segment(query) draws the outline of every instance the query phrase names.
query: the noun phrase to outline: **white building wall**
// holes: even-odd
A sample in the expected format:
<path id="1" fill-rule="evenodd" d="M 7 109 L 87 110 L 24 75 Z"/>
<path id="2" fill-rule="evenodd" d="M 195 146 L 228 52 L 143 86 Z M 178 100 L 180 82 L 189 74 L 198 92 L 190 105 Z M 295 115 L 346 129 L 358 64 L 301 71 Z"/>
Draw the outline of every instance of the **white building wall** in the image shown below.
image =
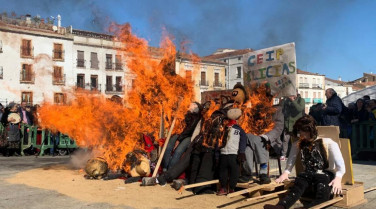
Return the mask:
<path id="1" fill-rule="evenodd" d="M 300 93 L 302 98 L 304 98 L 306 103 L 305 107 L 305 111 L 308 115 L 309 111 L 309 108 L 313 105 L 319 103 L 324 103 L 325 101 L 325 76 L 321 75 L 296 74 L 296 80 L 298 93 Z"/>
<path id="2" fill-rule="evenodd" d="M 126 66 L 125 62 L 126 58 L 121 55 L 122 70 L 115 70 L 115 58 L 118 53 L 117 49 L 121 46 L 121 43 L 111 41 L 98 38 L 84 37 L 75 35 L 74 38 L 73 53 L 73 63 L 75 74 L 74 82 L 77 83 L 77 74 L 85 74 L 85 83 L 88 84 L 90 83 L 90 78 L 93 74 L 98 76 L 98 83 L 100 88 L 100 92 L 108 97 L 115 95 L 122 96 L 124 95 L 124 90 L 131 85 L 131 81 L 132 77 L 130 76 L 125 77 L 125 74 L 129 74 L 129 71 Z M 116 83 L 116 77 L 122 77 L 122 91 L 106 91 L 106 76 L 112 76 L 112 84 L 115 85 Z M 99 68 L 97 69 L 91 68 L 91 52 L 96 52 L 99 62 Z M 78 67 L 77 64 L 78 55 L 78 51 L 83 51 L 84 53 L 85 67 Z M 112 69 L 106 69 L 106 54 L 112 54 Z M 90 86 L 86 85 L 84 89 L 90 90 Z"/>
<path id="3" fill-rule="evenodd" d="M 243 75 L 244 77 L 243 66 L 243 55 L 237 55 L 239 56 L 229 57 L 228 57 L 217 59 L 218 61 L 222 61 L 227 65 L 225 75 L 226 73 L 226 84 L 225 88 L 227 89 L 231 89 L 238 83 L 244 84 Z M 240 68 L 240 74 L 238 74 L 238 68 Z"/>
<path id="4" fill-rule="evenodd" d="M 2 43 L 2 53 L 0 53 L 0 66 L 3 70 L 3 77 L 0 81 L 0 102 L 8 102 L 13 101 L 19 103 L 21 100 L 21 92 L 33 92 L 33 104 L 39 104 L 45 101 L 53 103 L 54 93 L 60 93 L 74 85 L 73 78 L 74 74 L 72 70 L 72 54 L 71 54 L 73 42 L 71 37 L 47 34 L 36 32 L 29 32 L 26 30 L 14 29 L 6 28 L 6 26 L 1 26 L 0 31 L 0 40 Z M 31 64 L 35 77 L 35 83 L 20 83 L 20 73 L 22 68 L 22 64 Z M 63 68 L 63 72 L 66 77 L 65 85 L 52 85 L 53 71 L 53 66 L 57 65 Z M 31 58 L 22 58 L 20 50 L 23 39 L 31 40 L 33 49 L 32 52 L 34 56 Z M 52 60 L 54 43 L 62 44 L 64 52 L 64 61 L 56 61 Z"/>

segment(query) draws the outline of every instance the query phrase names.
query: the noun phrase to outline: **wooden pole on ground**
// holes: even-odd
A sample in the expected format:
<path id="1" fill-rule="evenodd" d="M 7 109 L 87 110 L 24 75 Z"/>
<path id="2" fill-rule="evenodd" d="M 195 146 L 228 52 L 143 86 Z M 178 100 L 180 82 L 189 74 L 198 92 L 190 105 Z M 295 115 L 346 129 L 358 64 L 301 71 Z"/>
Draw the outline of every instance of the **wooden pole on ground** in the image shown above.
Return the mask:
<path id="1" fill-rule="evenodd" d="M 161 153 L 160 154 L 159 158 L 154 171 L 152 177 L 156 177 L 159 168 L 164 154 L 168 143 L 171 137 L 172 131 L 175 125 L 176 121 L 176 117 L 175 117 L 169 130 L 166 141 L 165 142 Z"/>
<path id="2" fill-rule="evenodd" d="M 179 194 L 182 194 L 182 191 L 188 189 L 197 187 L 202 186 L 214 184 L 219 183 L 219 180 L 213 180 L 209 181 L 203 182 L 193 184 L 185 185 L 187 186 L 182 186 L 178 191 Z"/>
<path id="3" fill-rule="evenodd" d="M 376 187 L 372 187 L 370 188 L 369 188 L 365 190 L 364 189 L 364 193 L 367 193 L 371 191 L 376 190 Z"/>
<path id="4" fill-rule="evenodd" d="M 282 190 L 284 191 L 281 191 L 269 194 L 256 197 L 246 199 L 246 201 L 252 201 L 262 199 L 271 197 L 275 196 L 279 196 L 277 195 L 285 193 L 288 191 L 286 190 Z"/>
<path id="5" fill-rule="evenodd" d="M 212 180 L 210 181 L 202 182 L 188 185 L 184 186 L 184 189 L 194 188 L 196 187 L 208 185 L 219 183 L 219 180 Z"/>
<path id="6" fill-rule="evenodd" d="M 227 197 L 231 198 L 232 197 L 233 197 L 247 193 L 249 193 L 255 191 L 271 186 L 275 185 L 275 183 L 269 183 L 271 184 L 267 184 L 255 186 L 247 189 L 242 190 L 228 194 Z"/>
<path id="7" fill-rule="evenodd" d="M 310 208 L 312 209 L 319 209 L 329 206 L 338 202 L 342 200 L 344 198 L 342 197 L 337 197 L 333 198 L 333 199 L 322 203 L 313 207 Z"/>

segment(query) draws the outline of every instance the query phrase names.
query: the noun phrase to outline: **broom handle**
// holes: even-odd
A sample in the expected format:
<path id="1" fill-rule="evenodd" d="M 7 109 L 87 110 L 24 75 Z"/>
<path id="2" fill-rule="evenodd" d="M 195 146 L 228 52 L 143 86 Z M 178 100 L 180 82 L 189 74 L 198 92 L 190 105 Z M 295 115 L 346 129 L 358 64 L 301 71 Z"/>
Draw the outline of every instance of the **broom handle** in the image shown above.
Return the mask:
<path id="1" fill-rule="evenodd" d="M 166 141 L 165 142 L 161 153 L 160 154 L 157 164 L 153 173 L 152 177 L 156 177 L 159 168 L 165 152 L 166 148 L 171 136 L 173 128 L 174 128 L 176 120 L 176 115 L 169 130 Z"/>

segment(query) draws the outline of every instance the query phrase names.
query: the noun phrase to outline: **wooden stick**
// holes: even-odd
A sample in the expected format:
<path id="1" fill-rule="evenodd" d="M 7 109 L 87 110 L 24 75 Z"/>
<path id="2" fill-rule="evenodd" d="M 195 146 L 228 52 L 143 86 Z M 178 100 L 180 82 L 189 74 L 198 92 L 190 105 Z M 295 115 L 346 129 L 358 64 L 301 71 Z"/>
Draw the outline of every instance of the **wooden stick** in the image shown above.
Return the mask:
<path id="1" fill-rule="evenodd" d="M 272 184 L 267 184 L 255 186 L 247 189 L 242 190 L 228 194 L 227 197 L 231 198 L 232 197 L 233 197 L 247 193 L 248 193 L 259 190 L 266 187 L 274 185 L 276 183 L 270 183 Z"/>
<path id="2" fill-rule="evenodd" d="M 212 180 L 210 181 L 202 182 L 188 185 L 184 186 L 184 185 L 178 190 L 178 194 L 182 194 L 183 193 L 183 189 L 184 190 L 197 187 L 202 186 L 214 184 L 219 183 L 219 180 Z"/>
<path id="3" fill-rule="evenodd" d="M 188 185 L 184 186 L 184 189 L 194 188 L 196 187 L 208 185 L 219 183 L 219 180 L 212 180 L 210 181 L 202 182 Z"/>
<path id="4" fill-rule="evenodd" d="M 174 119 L 168 133 L 167 138 L 165 142 L 161 153 L 158 160 L 157 164 L 153 173 L 152 177 L 156 177 L 159 168 L 164 154 L 168 143 L 171 137 L 172 131 L 175 125 L 176 119 L 176 117 L 174 117 Z"/>
<path id="5" fill-rule="evenodd" d="M 333 199 L 322 203 L 313 207 L 310 208 L 312 209 L 321 209 L 321 208 L 329 206 L 338 202 L 342 200 L 344 198 L 342 197 L 335 197 L 337 198 L 333 198 Z"/>
<path id="6" fill-rule="evenodd" d="M 280 194 L 288 192 L 286 191 L 288 190 L 285 190 L 281 191 L 265 195 L 264 195 L 257 197 L 250 198 L 246 199 L 246 201 L 250 201 L 262 199 L 270 197 L 276 196 Z"/>
<path id="7" fill-rule="evenodd" d="M 164 136 L 164 113 L 163 108 L 162 106 L 161 113 L 160 124 L 160 128 L 159 139 L 162 139 Z M 158 156 L 160 156 L 161 152 L 161 148 L 162 147 L 158 146 Z"/>
<path id="8" fill-rule="evenodd" d="M 376 187 L 372 187 L 370 188 L 369 188 L 365 190 L 364 189 L 364 193 L 370 192 L 371 191 L 376 190 Z"/>

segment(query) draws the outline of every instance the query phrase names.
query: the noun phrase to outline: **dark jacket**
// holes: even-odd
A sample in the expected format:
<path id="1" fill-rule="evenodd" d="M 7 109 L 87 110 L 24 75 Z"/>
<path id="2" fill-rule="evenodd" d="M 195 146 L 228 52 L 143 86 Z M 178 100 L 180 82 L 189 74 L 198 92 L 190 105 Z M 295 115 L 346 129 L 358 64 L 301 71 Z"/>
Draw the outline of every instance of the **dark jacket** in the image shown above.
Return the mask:
<path id="1" fill-rule="evenodd" d="M 180 135 L 179 136 L 177 140 L 180 142 L 186 138 L 189 137 L 191 137 L 198 123 L 201 119 L 201 117 L 200 113 L 193 113 L 189 112 L 185 115 L 185 119 L 184 120 L 186 125 L 184 129 Z"/>
<path id="2" fill-rule="evenodd" d="M 332 97 L 327 100 L 326 103 L 327 106 L 323 113 L 323 125 L 326 126 L 332 125 L 336 126 L 340 126 L 341 125 L 340 122 L 339 117 L 342 111 L 342 100 L 336 95 L 338 94 L 333 94 Z"/>
<path id="3" fill-rule="evenodd" d="M 27 123 L 29 125 L 33 125 L 33 116 L 31 112 L 26 111 Z M 23 115 L 22 108 L 18 108 L 20 109 L 18 111 L 21 117 L 21 124 L 23 120 Z"/>
<path id="4" fill-rule="evenodd" d="M 363 108 L 360 110 L 355 110 L 353 114 L 353 119 L 357 119 L 357 122 L 368 121 L 369 119 L 369 112 Z"/>

